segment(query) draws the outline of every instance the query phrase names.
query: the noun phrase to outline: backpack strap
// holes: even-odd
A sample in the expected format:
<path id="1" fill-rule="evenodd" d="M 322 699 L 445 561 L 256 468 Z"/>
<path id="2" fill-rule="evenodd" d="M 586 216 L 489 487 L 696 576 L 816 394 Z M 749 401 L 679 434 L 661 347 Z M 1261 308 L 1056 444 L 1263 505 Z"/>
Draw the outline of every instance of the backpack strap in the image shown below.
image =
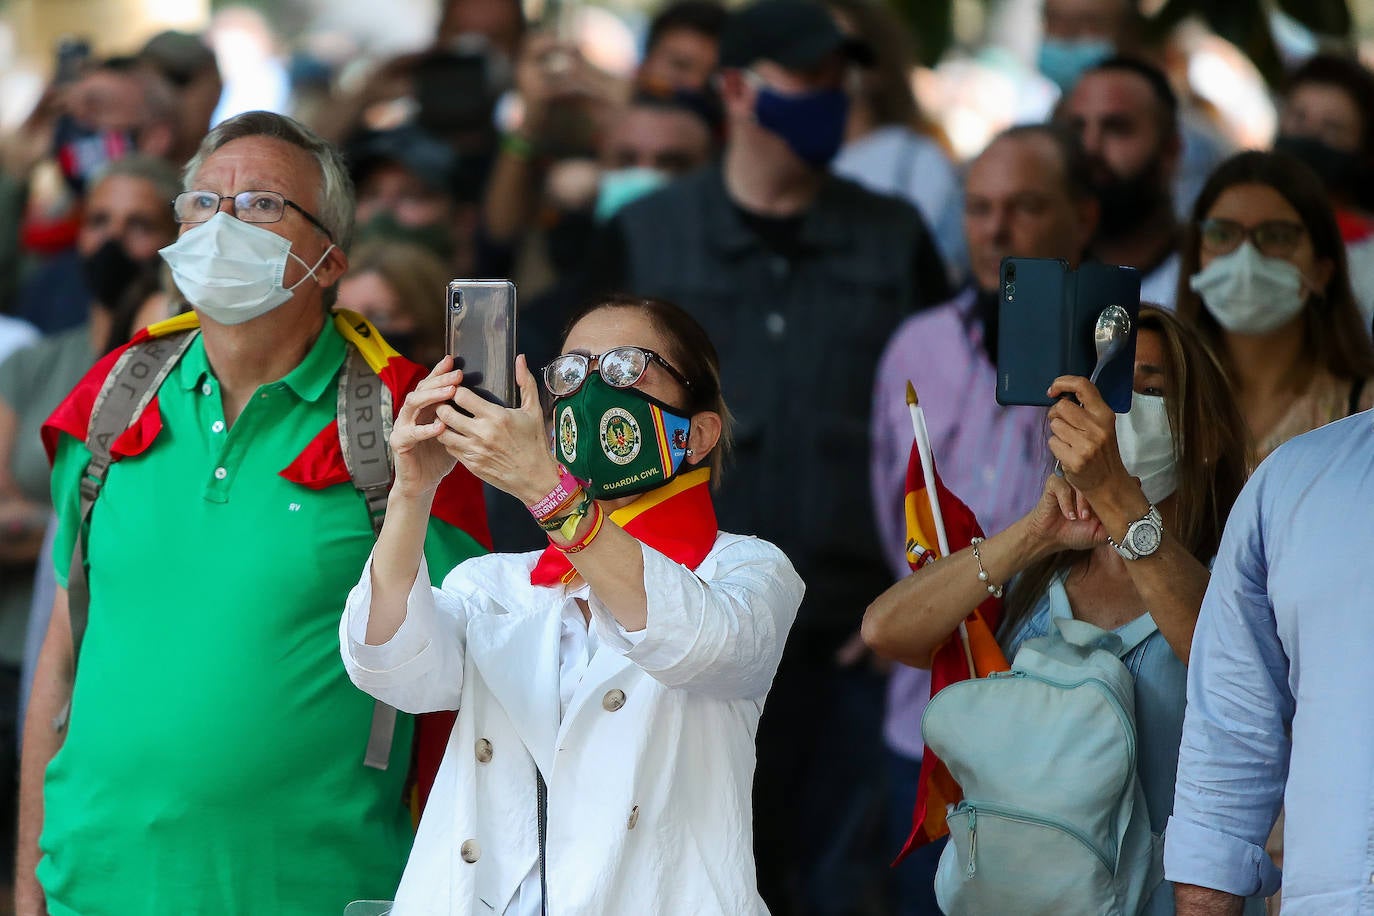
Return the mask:
<path id="1" fill-rule="evenodd" d="M 88 531 L 93 509 L 113 459 L 111 449 L 113 442 L 130 427 L 149 405 L 166 377 L 195 339 L 199 330 L 190 330 L 162 337 L 153 338 L 127 348 L 108 373 L 91 410 L 85 444 L 90 456 L 82 476 L 79 493 L 79 524 L 68 575 L 68 603 L 72 644 L 73 676 L 89 619 L 90 595 L 86 561 Z M 70 701 L 52 724 L 59 731 L 65 726 L 70 707 Z"/>
<path id="2" fill-rule="evenodd" d="M 386 510 L 393 470 L 389 441 L 392 424 L 393 404 L 390 390 L 368 364 L 357 348 L 350 345 L 338 389 L 338 414 L 339 436 L 345 464 L 355 487 L 364 498 L 375 535 L 379 534 Z"/>
<path id="3" fill-rule="evenodd" d="M 345 462 L 354 486 L 363 497 L 375 535 L 379 534 L 385 515 L 392 478 L 392 461 L 389 443 L 392 421 L 392 399 L 390 390 L 367 363 L 357 348 L 350 344 L 339 382 L 337 416 L 340 442 Z M 396 709 L 378 700 L 375 704 L 364 760 L 364 766 L 380 770 L 388 769 L 397 713 Z"/>

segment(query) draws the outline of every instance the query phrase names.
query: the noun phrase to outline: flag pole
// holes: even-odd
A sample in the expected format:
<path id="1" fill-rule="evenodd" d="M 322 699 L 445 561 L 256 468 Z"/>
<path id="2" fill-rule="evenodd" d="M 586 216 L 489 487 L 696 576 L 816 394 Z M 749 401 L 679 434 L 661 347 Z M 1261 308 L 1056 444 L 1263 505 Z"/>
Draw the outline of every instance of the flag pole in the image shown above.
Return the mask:
<path id="1" fill-rule="evenodd" d="M 923 412 L 913 384 L 908 379 L 906 391 L 906 399 L 913 426 L 913 433 L 926 486 L 926 492 L 937 539 L 940 557 L 948 557 L 950 552 L 946 530 L 939 502 L 933 455 Z M 967 665 L 972 679 L 978 676 L 965 623 L 961 620 L 958 626 L 958 632 Z"/>

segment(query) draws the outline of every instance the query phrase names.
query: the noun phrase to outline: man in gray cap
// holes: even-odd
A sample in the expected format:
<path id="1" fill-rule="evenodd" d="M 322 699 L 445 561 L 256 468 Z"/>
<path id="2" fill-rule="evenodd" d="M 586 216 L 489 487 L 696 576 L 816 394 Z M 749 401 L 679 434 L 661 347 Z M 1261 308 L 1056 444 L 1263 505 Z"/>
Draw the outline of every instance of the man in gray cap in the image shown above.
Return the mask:
<path id="1" fill-rule="evenodd" d="M 889 584 L 868 494 L 868 423 L 874 370 L 886 339 L 907 314 L 947 298 L 945 273 L 926 226 L 912 207 L 831 175 L 827 167 L 842 143 L 848 110 L 844 81 L 850 67 L 868 59 L 867 50 L 846 39 L 823 6 L 799 0 L 764 0 L 732 13 L 723 31 L 717 84 L 728 124 L 722 161 L 624 207 L 608 225 L 590 263 L 592 292 L 617 290 L 675 300 L 701 321 L 720 350 L 723 384 L 737 418 L 735 457 L 716 499 L 721 528 L 755 534 L 781 546 L 809 586 L 760 725 L 755 789 L 756 847 L 761 891 L 774 914 L 792 913 L 794 900 L 806 900 L 814 912 L 830 911 L 821 900 L 837 889 L 855 900 L 846 827 L 865 803 L 852 794 L 874 788 L 865 773 L 879 767 L 882 682 L 866 670 L 840 668 L 836 652 L 857 629 L 864 607 Z"/>

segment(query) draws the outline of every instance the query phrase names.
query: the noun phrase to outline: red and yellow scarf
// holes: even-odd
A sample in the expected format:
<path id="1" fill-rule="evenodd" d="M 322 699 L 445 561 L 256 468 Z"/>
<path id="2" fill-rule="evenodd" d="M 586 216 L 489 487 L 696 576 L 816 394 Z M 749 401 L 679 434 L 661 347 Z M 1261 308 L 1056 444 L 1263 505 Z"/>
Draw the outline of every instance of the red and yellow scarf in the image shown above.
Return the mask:
<path id="1" fill-rule="evenodd" d="M 710 468 L 700 468 L 680 475 L 665 485 L 642 495 L 633 502 L 610 513 L 609 520 L 640 541 L 678 563 L 695 570 L 710 552 L 718 533 L 717 520 L 710 492 Z M 557 587 L 571 583 L 578 575 L 566 554 L 551 545 L 544 550 L 530 575 L 531 585 Z"/>

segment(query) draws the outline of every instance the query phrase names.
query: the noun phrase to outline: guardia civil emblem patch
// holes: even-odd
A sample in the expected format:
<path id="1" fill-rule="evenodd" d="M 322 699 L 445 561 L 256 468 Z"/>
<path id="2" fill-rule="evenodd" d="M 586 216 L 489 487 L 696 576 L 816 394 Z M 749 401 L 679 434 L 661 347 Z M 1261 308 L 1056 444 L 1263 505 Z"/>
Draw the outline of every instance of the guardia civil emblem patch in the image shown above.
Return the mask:
<path id="1" fill-rule="evenodd" d="M 599 431 L 602 450 L 611 461 L 619 465 L 626 465 L 636 458 L 640 450 L 642 438 L 638 423 L 629 412 L 621 408 L 615 407 L 607 411 L 601 419 Z"/>
<path id="2" fill-rule="evenodd" d="M 558 424 L 558 440 L 563 460 L 570 463 L 576 461 L 577 455 L 577 428 L 570 406 L 565 406 L 560 414 Z"/>

